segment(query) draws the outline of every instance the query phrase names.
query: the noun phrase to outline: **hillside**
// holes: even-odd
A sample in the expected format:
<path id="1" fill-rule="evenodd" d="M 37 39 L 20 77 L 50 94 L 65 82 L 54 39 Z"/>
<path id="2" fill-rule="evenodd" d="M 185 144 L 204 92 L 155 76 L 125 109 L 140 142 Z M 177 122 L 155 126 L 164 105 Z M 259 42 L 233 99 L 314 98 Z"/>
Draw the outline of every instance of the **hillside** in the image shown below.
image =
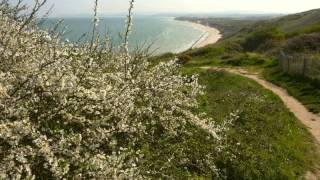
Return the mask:
<path id="1" fill-rule="evenodd" d="M 263 72 L 265 78 L 287 89 L 289 93 L 299 100 L 311 111 L 316 113 L 320 112 L 320 59 L 319 61 L 320 53 L 320 9 L 311 10 L 311 11 L 255 22 L 249 26 L 245 27 L 220 41 L 214 45 L 210 45 L 206 47 L 185 52 L 183 54 L 188 56 L 188 61 L 187 66 L 198 66 L 209 65 L 245 67 L 245 68 L 258 69 Z"/>
<path id="2" fill-rule="evenodd" d="M 259 95 L 251 92 L 264 89 L 250 80 L 224 71 L 214 70 L 224 68 L 243 68 L 250 72 L 254 72 L 286 89 L 306 106 L 311 112 L 320 112 L 320 92 L 316 85 L 315 81 L 301 75 L 291 75 L 280 68 L 280 53 L 283 48 L 286 54 L 296 57 L 292 50 L 301 55 L 316 55 L 318 33 L 316 28 L 318 21 L 309 22 L 304 26 L 299 26 L 298 22 L 303 23 L 304 19 L 290 20 L 293 15 L 259 21 L 250 21 L 250 25 L 244 26 L 239 30 L 235 29 L 225 32 L 233 32 L 215 44 L 178 54 L 179 63 L 183 65 L 182 71 L 188 74 L 199 73 L 201 83 L 207 87 L 205 98 L 201 98 L 201 109 L 211 115 L 215 120 L 224 116 L 226 111 L 233 112 L 240 112 L 240 120 L 236 122 L 236 126 L 231 131 L 236 132 L 229 137 L 241 141 L 240 159 L 227 166 L 228 177 L 240 179 L 298 179 L 301 175 L 288 175 L 296 169 L 302 169 L 294 166 L 295 162 L 285 163 L 283 159 L 276 157 L 293 157 L 290 152 L 293 147 L 283 148 L 291 144 L 301 141 L 297 134 L 287 140 L 285 136 L 294 133 L 301 134 L 300 130 L 307 128 L 301 126 L 299 130 L 289 128 L 290 133 L 284 127 L 277 129 L 282 123 L 286 127 L 295 124 L 302 125 L 291 112 L 290 117 L 275 117 L 278 113 L 287 111 L 279 108 L 276 104 L 285 105 L 275 95 L 271 93 L 274 97 L 265 99 L 262 97 L 268 97 L 269 90 Z M 312 146 L 308 147 L 309 150 L 302 150 L 303 145 L 296 145 L 296 153 L 306 152 L 312 149 L 318 155 L 314 147 L 316 142 L 308 132 L 304 137 L 311 137 Z M 163 61 L 173 58 L 174 54 L 167 54 L 153 59 Z M 311 171 L 319 172 L 317 160 L 312 163 Z M 280 27 L 289 27 L 296 23 L 294 31 L 283 31 Z M 316 19 L 314 11 L 304 13 L 311 19 Z M 277 151 L 267 150 L 277 145 Z M 235 21 L 229 19 L 230 24 L 237 25 Z M 286 172 L 279 172 L 279 169 L 286 169 Z M 303 160 L 310 159 L 304 155 Z M 204 25 L 209 22 L 201 21 Z M 195 18 L 191 21 L 200 21 Z M 251 103 L 253 97 L 256 101 Z M 249 134 L 257 132 L 253 136 Z M 301 165 L 306 164 L 300 161 Z"/>
<path id="3" fill-rule="evenodd" d="M 259 28 L 268 28 L 272 27 L 276 28 L 282 32 L 285 33 L 291 33 L 297 31 L 298 31 L 307 27 L 311 27 L 320 23 L 320 9 L 315 9 L 299 13 L 282 16 L 278 17 L 274 17 L 270 16 L 265 18 L 266 19 L 250 20 L 246 20 L 248 21 L 255 22 L 250 25 L 245 27 L 246 30 L 251 31 L 255 30 Z"/>
<path id="4" fill-rule="evenodd" d="M 224 38 L 234 34 L 243 28 L 251 25 L 259 21 L 259 19 L 252 19 L 254 20 L 249 19 L 245 19 L 227 18 L 207 18 L 187 17 L 179 17 L 175 19 L 178 20 L 185 21 L 189 21 L 206 25 L 217 28 L 223 34 Z"/>
<path id="5" fill-rule="evenodd" d="M 175 19 L 195 22 L 214 27 L 220 30 L 224 36 L 222 40 L 230 39 L 234 40 L 239 38 L 242 39 L 246 37 L 255 32 L 263 31 L 264 30 L 275 29 L 280 32 L 285 36 L 294 36 L 303 34 L 307 34 L 316 32 L 320 32 L 320 9 L 316 9 L 304 12 L 280 17 L 268 16 L 260 17 L 256 18 L 252 17 L 244 18 L 208 18 L 186 17 L 180 17 Z"/>
<path id="6" fill-rule="evenodd" d="M 259 76 L 287 90 L 289 94 L 298 100 L 311 112 L 312 116 L 317 117 L 320 110 L 320 37 L 320 8 L 306 12 L 258 21 L 242 20 L 239 26 L 235 28 L 230 24 L 225 30 L 222 25 L 228 22 L 234 25 L 238 24 L 229 19 L 221 23 L 221 21 L 212 19 L 209 20 L 193 18 L 193 21 L 201 22 L 203 24 L 209 24 L 221 30 L 225 37 L 216 44 L 197 49 L 193 49 L 179 54 L 179 61 L 183 66 L 185 72 L 192 73 L 199 72 L 198 68 L 202 69 L 204 68 L 209 69 L 204 76 L 202 71 L 200 77 L 214 76 L 213 78 L 204 82 L 204 85 L 210 87 L 209 94 L 212 94 L 212 100 L 222 106 L 229 102 L 219 101 L 220 91 L 217 98 L 213 98 L 218 95 L 213 92 L 222 87 L 228 87 L 225 90 L 241 87 L 240 94 L 246 94 L 247 89 L 237 83 L 248 84 L 249 80 L 247 79 L 240 82 L 239 77 L 232 76 L 227 72 L 218 72 L 214 69 L 232 68 L 243 69 L 248 73 L 253 72 Z M 262 122 L 268 117 L 272 116 L 274 112 L 269 109 L 266 113 L 266 117 L 262 117 L 252 121 L 253 124 Z M 210 112 L 219 106 L 210 106 L 211 102 L 206 101 L 205 106 L 209 106 L 206 110 Z M 260 133 L 257 137 L 257 141 L 264 139 L 265 132 L 260 129 Z M 285 119 L 281 118 L 272 118 L 268 123 L 276 122 L 280 123 Z M 278 147 L 297 140 L 291 139 L 286 142 L 277 142 Z M 266 164 L 264 168 L 260 167 L 261 172 L 270 167 L 270 164 Z M 273 129 L 273 134 L 279 132 L 285 134 L 285 131 Z M 225 96 L 231 96 L 235 99 L 239 99 L 240 97 L 229 94 Z M 265 156 L 279 156 L 275 154 L 271 155 L 266 152 Z M 286 180 L 289 176 L 277 177 Z M 230 76 L 229 79 L 222 79 L 226 76 Z M 165 58 L 171 57 L 168 53 Z M 252 96 L 247 94 L 246 99 Z M 310 120 L 315 122 L 318 118 Z M 320 166 L 316 162 L 315 167 Z M 218 80 L 221 84 L 216 84 Z M 257 180 L 260 176 L 255 176 Z M 241 103 L 235 106 L 241 106 Z M 260 154 L 256 152 L 252 154 Z M 296 132 L 295 130 L 290 132 Z M 215 23 L 210 22 L 215 21 Z"/>
<path id="7" fill-rule="evenodd" d="M 272 23 L 275 24 L 281 31 L 286 32 L 293 32 L 305 27 L 312 25 L 319 24 L 320 22 L 320 9 L 315 9 L 309 11 L 291 15 L 286 16 L 276 20 Z"/>

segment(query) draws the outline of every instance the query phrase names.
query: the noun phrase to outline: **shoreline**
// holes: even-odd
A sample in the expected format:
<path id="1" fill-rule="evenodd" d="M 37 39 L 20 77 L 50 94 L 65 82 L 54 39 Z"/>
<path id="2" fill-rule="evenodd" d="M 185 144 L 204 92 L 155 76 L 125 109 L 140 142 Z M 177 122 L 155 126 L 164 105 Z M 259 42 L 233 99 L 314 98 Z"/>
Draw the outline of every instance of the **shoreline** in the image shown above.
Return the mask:
<path id="1" fill-rule="evenodd" d="M 210 44 L 214 44 L 219 41 L 222 37 L 222 36 L 221 32 L 217 29 L 213 27 L 208 26 L 198 23 L 189 21 L 185 21 L 177 20 L 178 21 L 183 22 L 187 25 L 195 29 L 202 31 L 204 33 L 191 45 L 190 49 L 199 48 L 203 47 Z"/>

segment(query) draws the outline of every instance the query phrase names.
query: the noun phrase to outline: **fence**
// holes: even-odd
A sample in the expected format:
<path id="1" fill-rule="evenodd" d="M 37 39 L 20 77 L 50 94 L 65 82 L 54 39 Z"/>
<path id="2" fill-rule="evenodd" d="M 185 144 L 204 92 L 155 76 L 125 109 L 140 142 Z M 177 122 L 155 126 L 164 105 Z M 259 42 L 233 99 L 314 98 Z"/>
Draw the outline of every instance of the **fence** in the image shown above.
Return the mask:
<path id="1" fill-rule="evenodd" d="M 306 77 L 316 81 L 320 83 L 320 57 L 318 56 L 302 54 L 296 54 L 290 55 L 286 54 L 282 51 L 281 50 L 279 60 L 280 58 L 280 65 L 282 70 L 289 74 L 294 75 L 298 75 Z"/>

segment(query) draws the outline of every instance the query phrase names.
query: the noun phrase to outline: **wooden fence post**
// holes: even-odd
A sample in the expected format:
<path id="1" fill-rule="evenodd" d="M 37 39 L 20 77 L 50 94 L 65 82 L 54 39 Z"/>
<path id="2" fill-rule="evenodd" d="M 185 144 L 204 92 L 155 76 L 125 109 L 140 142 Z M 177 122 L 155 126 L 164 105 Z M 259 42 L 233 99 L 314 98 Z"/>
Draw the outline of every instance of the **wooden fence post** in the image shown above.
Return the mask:
<path id="1" fill-rule="evenodd" d="M 288 71 L 288 67 L 287 69 L 285 68 L 289 66 L 288 65 L 289 61 L 288 61 L 286 56 L 284 52 L 283 51 L 282 49 L 280 52 L 281 69 L 286 72 Z"/>
<path id="2" fill-rule="evenodd" d="M 289 55 L 287 58 L 286 56 L 287 62 L 287 73 L 291 74 L 290 73 L 290 59 L 291 57 Z"/>
<path id="3" fill-rule="evenodd" d="M 307 58 L 303 56 L 303 69 L 302 74 L 305 78 L 306 75 L 307 67 Z"/>

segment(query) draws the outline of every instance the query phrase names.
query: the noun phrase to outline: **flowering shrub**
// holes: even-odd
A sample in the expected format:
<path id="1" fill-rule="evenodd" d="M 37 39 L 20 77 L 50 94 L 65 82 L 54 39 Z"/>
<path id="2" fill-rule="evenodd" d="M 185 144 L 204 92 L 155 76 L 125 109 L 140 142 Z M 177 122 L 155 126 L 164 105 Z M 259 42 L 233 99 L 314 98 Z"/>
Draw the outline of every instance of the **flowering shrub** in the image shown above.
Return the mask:
<path id="1" fill-rule="evenodd" d="M 148 58 L 143 54 L 129 54 L 127 47 L 127 38 L 125 38 L 124 47 L 120 52 L 113 52 L 106 43 L 101 43 L 94 39 L 91 44 L 79 45 L 60 41 L 58 33 L 44 31 L 37 28 L 34 18 L 34 14 L 24 15 L 20 13 L 24 8 L 23 4 L 11 7 L 7 0 L 1 0 L 0 5 L 0 162 L 0 179 L 32 179 L 42 177 L 57 179 L 70 178 L 104 178 L 109 179 L 138 178 L 145 178 L 139 167 L 139 162 L 143 157 L 139 144 L 146 138 L 152 139 L 157 136 L 176 136 L 181 132 L 186 131 L 186 125 L 191 124 L 202 128 L 212 135 L 211 140 L 217 142 L 217 147 L 221 148 L 221 143 L 227 123 L 221 126 L 216 125 L 203 115 L 194 114 L 192 109 L 197 108 L 196 97 L 201 94 L 202 87 L 198 83 L 196 75 L 190 78 L 182 76 L 176 73 L 178 66 L 174 61 L 152 65 L 148 62 Z M 125 37 L 129 35 L 133 2 L 131 1 L 128 26 Z M 34 10 L 42 6 L 42 2 L 37 1 Z M 95 15 L 94 20 L 95 27 L 98 21 Z M 219 172 L 216 168 L 212 168 L 215 174 Z M 215 167 L 213 162 L 208 160 L 211 166 Z"/>

